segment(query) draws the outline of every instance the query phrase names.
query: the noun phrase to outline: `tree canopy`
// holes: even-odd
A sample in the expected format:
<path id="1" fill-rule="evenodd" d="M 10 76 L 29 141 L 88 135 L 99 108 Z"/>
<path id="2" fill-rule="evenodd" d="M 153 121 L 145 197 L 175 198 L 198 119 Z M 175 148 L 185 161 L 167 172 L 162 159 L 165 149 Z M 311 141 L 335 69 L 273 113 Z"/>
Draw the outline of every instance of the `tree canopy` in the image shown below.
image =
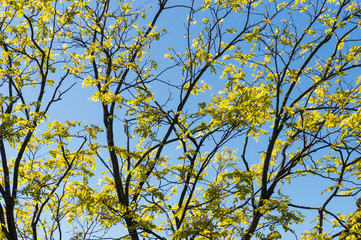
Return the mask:
<path id="1" fill-rule="evenodd" d="M 24 239 L 159 239 L 242 239 L 310 239 L 356 239 L 360 228 L 352 209 L 339 206 L 353 205 L 361 193 L 361 74 L 361 2 L 357 0 L 177 0 L 0 0 L 0 159 L 0 238 L 9 240 Z M 70 110 L 69 98 L 83 99 L 84 104 L 76 110 L 87 114 L 79 121 Z"/>

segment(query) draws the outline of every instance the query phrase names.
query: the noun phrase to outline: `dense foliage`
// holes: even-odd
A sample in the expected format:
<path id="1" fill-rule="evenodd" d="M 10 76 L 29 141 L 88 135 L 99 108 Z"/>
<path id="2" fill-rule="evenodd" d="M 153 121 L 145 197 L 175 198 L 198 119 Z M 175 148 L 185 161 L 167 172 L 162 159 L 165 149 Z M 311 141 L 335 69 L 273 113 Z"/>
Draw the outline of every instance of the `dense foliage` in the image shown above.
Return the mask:
<path id="1" fill-rule="evenodd" d="M 0 123 L 0 229 L 2 239 L 228 239 L 335 239 L 339 238 L 358 239 L 360 231 L 356 216 L 336 205 L 353 204 L 361 191 L 361 75 L 361 3 L 357 0 L 296 0 L 292 1 L 264 0 L 33 0 L 0 0 L 0 104 L 1 108 Z M 87 113 L 82 122 L 74 118 L 65 99 L 74 96 L 87 99 L 90 90 L 93 96 L 80 108 Z"/>

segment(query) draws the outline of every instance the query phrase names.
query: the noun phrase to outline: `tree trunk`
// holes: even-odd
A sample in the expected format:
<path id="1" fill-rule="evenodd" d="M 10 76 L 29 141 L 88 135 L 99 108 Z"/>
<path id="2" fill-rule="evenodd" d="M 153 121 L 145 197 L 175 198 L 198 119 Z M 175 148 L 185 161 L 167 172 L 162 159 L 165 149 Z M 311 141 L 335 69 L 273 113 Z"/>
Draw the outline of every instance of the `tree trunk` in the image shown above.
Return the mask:
<path id="1" fill-rule="evenodd" d="M 15 221 L 14 214 L 14 200 L 12 197 L 8 196 L 5 200 L 6 207 L 5 205 L 6 216 L 8 229 L 8 240 L 17 240 L 17 234 Z"/>
<path id="2" fill-rule="evenodd" d="M 249 226 L 247 231 L 246 233 L 242 238 L 242 240 L 250 240 L 255 232 L 258 224 L 262 215 L 258 210 L 254 215 L 251 225 Z"/>

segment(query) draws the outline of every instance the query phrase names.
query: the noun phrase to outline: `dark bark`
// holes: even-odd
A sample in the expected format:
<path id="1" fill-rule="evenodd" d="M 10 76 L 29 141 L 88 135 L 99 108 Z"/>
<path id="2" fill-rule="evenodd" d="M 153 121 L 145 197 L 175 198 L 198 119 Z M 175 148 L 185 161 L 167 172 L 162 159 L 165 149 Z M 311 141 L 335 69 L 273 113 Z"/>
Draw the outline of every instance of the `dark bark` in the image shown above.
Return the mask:
<path id="1" fill-rule="evenodd" d="M 18 239 L 17 235 L 16 226 L 16 222 L 14 216 L 14 199 L 11 197 L 9 196 L 5 198 L 5 206 L 6 216 L 8 231 L 8 240 L 16 240 Z"/>

